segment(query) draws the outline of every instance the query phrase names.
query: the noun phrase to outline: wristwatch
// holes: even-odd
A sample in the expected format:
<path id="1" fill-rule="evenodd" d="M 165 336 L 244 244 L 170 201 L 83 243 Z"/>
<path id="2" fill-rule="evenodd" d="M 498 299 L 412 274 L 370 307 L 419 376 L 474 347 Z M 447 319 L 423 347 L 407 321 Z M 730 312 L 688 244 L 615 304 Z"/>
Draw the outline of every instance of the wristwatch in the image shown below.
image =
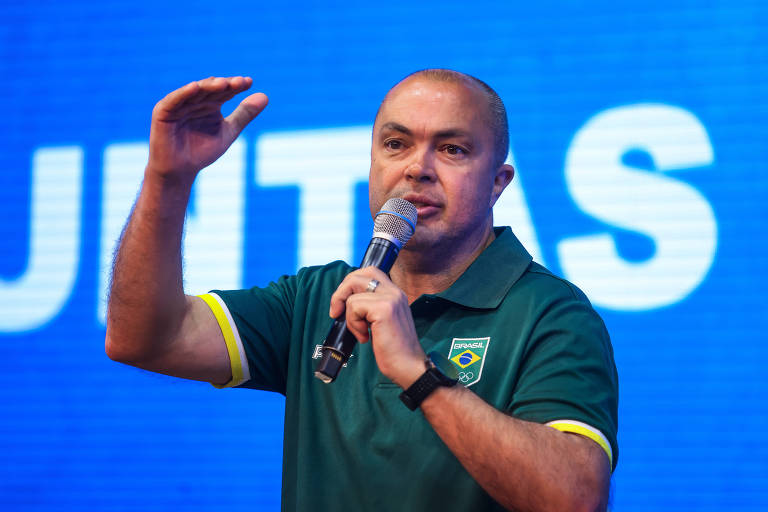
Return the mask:
<path id="1" fill-rule="evenodd" d="M 450 387 L 454 386 L 458 381 L 458 371 L 451 361 L 443 355 L 435 351 L 431 351 L 425 360 L 426 370 L 410 387 L 402 392 L 399 396 L 401 400 L 410 410 L 414 410 L 436 389 L 441 386 Z"/>

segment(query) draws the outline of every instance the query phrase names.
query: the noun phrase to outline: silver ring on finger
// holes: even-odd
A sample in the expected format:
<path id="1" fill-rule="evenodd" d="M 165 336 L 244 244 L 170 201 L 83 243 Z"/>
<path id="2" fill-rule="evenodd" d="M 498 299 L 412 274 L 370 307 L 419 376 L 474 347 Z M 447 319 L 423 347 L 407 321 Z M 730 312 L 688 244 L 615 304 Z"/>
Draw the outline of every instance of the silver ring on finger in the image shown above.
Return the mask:
<path id="1" fill-rule="evenodd" d="M 379 285 L 380 283 L 379 281 L 375 279 L 371 279 L 368 284 L 365 292 L 369 292 L 373 293 Z"/>

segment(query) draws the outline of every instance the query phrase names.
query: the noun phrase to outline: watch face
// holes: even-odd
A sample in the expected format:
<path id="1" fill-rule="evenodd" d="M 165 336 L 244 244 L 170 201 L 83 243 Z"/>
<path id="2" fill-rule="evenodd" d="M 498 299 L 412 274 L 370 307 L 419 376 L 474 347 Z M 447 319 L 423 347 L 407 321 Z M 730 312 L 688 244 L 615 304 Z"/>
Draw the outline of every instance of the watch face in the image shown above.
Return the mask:
<path id="1" fill-rule="evenodd" d="M 442 354 L 432 350 L 428 355 L 429 358 L 438 370 L 445 376 L 452 380 L 457 381 L 459 377 L 458 370 L 452 361 Z"/>

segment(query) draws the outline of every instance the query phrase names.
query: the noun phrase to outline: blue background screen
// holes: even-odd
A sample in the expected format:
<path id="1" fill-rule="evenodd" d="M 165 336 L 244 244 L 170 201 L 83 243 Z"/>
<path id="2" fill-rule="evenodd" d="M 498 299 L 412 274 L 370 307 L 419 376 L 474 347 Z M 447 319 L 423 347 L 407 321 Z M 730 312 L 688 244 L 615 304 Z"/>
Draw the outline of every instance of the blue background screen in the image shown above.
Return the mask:
<path id="1" fill-rule="evenodd" d="M 185 279 L 188 292 L 262 285 L 301 266 L 341 259 L 357 263 L 370 237 L 367 186 L 371 123 L 385 92 L 407 73 L 427 67 L 447 67 L 476 75 L 496 89 L 508 108 L 515 179 L 495 209 L 496 224 L 510 224 L 537 261 L 582 287 L 602 316 L 611 334 L 620 376 L 620 460 L 613 478 L 613 510 L 764 510 L 768 505 L 768 381 L 765 377 L 768 267 L 765 220 L 768 185 L 768 9 L 763 2 L 648 1 L 632 5 L 613 2 L 432 2 L 347 5 L 341 2 L 73 2 L 4 2 L 0 7 L 0 354 L 0 505 L 5 510 L 208 510 L 221 507 L 279 510 L 283 398 L 263 391 L 227 390 L 149 373 L 112 362 L 103 354 L 105 295 L 113 250 L 143 176 L 152 106 L 167 93 L 191 81 L 211 76 L 249 75 L 271 103 L 218 162 L 199 175 L 190 204 L 185 243 Z"/>

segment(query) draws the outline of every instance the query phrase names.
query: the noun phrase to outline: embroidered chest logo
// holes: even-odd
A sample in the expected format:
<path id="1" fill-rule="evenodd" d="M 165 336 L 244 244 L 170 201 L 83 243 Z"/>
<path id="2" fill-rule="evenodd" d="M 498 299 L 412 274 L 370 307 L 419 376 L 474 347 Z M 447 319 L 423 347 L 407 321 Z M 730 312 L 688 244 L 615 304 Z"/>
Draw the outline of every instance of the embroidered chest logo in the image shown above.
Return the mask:
<path id="1" fill-rule="evenodd" d="M 459 367 L 459 380 L 463 385 L 468 387 L 480 380 L 490 340 L 490 336 L 485 338 L 454 338 L 451 347 L 448 358 Z"/>

